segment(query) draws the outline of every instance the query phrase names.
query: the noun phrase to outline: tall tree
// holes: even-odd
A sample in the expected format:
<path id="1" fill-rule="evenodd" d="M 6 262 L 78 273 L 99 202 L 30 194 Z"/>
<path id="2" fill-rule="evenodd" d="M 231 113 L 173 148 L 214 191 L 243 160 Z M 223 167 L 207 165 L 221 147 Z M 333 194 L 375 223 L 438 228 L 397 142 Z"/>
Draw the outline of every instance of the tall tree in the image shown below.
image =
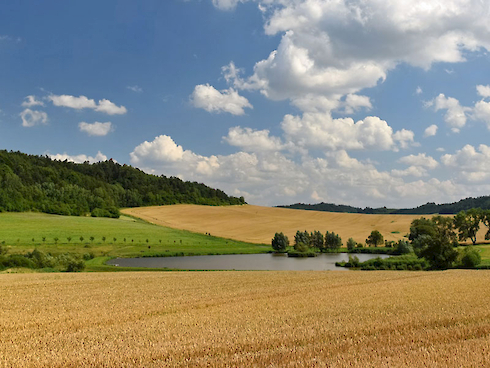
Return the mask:
<path id="1" fill-rule="evenodd" d="M 458 237 L 460 241 L 464 241 L 470 238 L 474 246 L 476 243 L 476 239 L 477 233 L 480 227 L 480 222 L 482 218 L 483 212 L 480 208 L 474 208 L 467 211 L 461 211 L 455 216 L 454 221 L 455 226 L 458 231 Z"/>
<path id="2" fill-rule="evenodd" d="M 370 247 L 371 246 L 377 247 L 378 245 L 382 245 L 384 241 L 384 239 L 381 233 L 377 230 L 373 230 L 369 236 L 366 240 L 366 245 L 367 243 Z"/>
<path id="3" fill-rule="evenodd" d="M 457 245 L 456 236 L 454 229 L 454 223 L 453 219 L 449 217 L 436 216 L 428 220 L 424 218 L 413 220 L 411 226 L 409 239 L 411 240 L 414 251 L 419 258 L 425 258 L 432 269 L 446 269 L 451 267 L 458 256 L 458 252 L 453 247 Z"/>
<path id="4" fill-rule="evenodd" d="M 272 247 L 275 251 L 282 252 L 286 250 L 289 245 L 289 240 L 287 236 L 282 233 L 283 232 L 279 233 L 276 232 L 273 239 L 272 240 Z"/>

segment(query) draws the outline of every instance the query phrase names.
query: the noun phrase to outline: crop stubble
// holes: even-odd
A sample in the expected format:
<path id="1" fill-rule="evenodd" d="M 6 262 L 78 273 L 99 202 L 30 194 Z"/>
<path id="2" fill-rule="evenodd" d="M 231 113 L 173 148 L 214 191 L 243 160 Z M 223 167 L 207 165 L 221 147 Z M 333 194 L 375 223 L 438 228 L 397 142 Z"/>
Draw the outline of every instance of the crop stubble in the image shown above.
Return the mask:
<path id="1" fill-rule="evenodd" d="M 454 270 L 442 272 L 239 272 L 75 274 L 24 274 L 0 275 L 0 367 L 19 367 L 141 366 L 148 367 L 173 366 L 330 366 L 389 367 L 404 366 L 490 366 L 490 292 L 486 286 L 490 281 L 490 272 Z"/>

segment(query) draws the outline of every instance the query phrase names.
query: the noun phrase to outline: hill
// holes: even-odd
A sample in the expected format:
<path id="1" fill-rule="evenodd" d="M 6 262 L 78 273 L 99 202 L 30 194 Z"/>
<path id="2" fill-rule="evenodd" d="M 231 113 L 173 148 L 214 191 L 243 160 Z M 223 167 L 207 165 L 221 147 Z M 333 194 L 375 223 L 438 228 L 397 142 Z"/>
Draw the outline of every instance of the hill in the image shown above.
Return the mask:
<path id="1" fill-rule="evenodd" d="M 403 238 L 409 231 L 411 222 L 421 216 L 417 215 L 392 215 L 345 213 L 294 210 L 282 208 L 275 208 L 250 205 L 240 206 L 214 207 L 189 205 L 175 205 L 173 206 L 166 206 L 122 209 L 122 213 L 138 217 L 155 224 L 200 233 L 210 233 L 215 236 L 254 243 L 269 244 L 275 232 L 284 232 L 292 242 L 297 230 L 311 232 L 317 230 L 323 232 L 332 231 L 340 235 L 344 243 L 351 237 L 358 242 L 364 242 L 373 229 L 380 231 L 386 240 L 396 241 Z M 486 229 L 481 228 L 477 239 L 483 242 Z"/>
<path id="2" fill-rule="evenodd" d="M 413 220 L 420 217 L 415 215 L 382 215 L 305 211 L 249 205 L 242 206 L 213 207 L 188 205 L 167 206 L 121 209 L 122 213 L 131 215 L 159 225 L 201 233 L 210 233 L 215 236 L 255 243 L 269 244 L 275 232 L 283 232 L 292 241 L 297 230 L 310 232 L 317 230 L 322 232 L 333 231 L 341 236 L 344 242 L 351 237 L 362 243 L 374 229 L 379 230 L 386 240 L 397 241 L 409 232 L 410 224 Z"/>
<path id="3" fill-rule="evenodd" d="M 82 215 L 90 213 L 94 216 L 119 217 L 119 207 L 131 207 L 183 203 L 210 205 L 229 205 L 245 203 L 244 198 L 231 197 L 219 189 L 214 189 L 200 183 L 183 181 L 179 178 L 151 175 L 128 165 L 122 165 L 110 160 L 93 164 L 88 163 L 78 164 L 72 162 L 52 160 L 49 156 L 28 155 L 20 152 L 0 150 L 0 211 L 36 211 L 54 214 L 71 215 Z"/>
<path id="4" fill-rule="evenodd" d="M 438 204 L 431 202 L 425 204 L 414 208 L 402 209 L 392 209 L 384 207 L 378 208 L 372 208 L 368 207 L 364 208 L 356 207 L 345 205 L 339 205 L 328 203 L 309 204 L 299 203 L 288 205 L 276 206 L 279 208 L 284 208 L 333 212 L 350 213 L 373 214 L 410 214 L 417 215 L 440 214 L 456 214 L 461 211 L 473 208 L 490 209 L 490 196 L 482 196 L 475 198 L 470 197 L 453 203 Z"/>

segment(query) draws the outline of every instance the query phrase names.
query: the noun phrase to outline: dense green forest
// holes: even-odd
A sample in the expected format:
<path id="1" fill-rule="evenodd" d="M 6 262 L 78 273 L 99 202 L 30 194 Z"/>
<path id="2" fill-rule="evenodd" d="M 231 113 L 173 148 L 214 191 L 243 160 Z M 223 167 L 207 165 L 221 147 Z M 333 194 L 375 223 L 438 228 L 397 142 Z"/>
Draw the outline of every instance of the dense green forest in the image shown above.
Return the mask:
<path id="1" fill-rule="evenodd" d="M 65 161 L 53 160 L 47 156 L 38 156 L 4 150 L 0 150 L 0 211 L 37 211 L 54 214 L 71 215 L 84 215 L 89 213 L 93 216 L 119 217 L 119 208 L 182 203 L 209 205 L 224 205 L 245 204 L 245 199 L 228 196 L 223 191 L 195 182 L 184 182 L 180 178 L 150 175 L 128 165 L 120 165 L 112 160 L 91 164 L 87 162 L 81 164 Z"/>
<path id="2" fill-rule="evenodd" d="M 366 214 L 413 214 L 417 215 L 440 214 L 456 214 L 461 211 L 465 211 L 473 208 L 490 209 L 490 196 L 483 196 L 476 198 L 468 198 L 452 203 L 441 204 L 429 203 L 414 208 L 406 209 L 392 209 L 384 207 L 380 208 L 369 208 L 371 207 L 361 208 L 344 205 L 339 205 L 327 203 L 311 204 L 296 203 L 296 204 L 281 206 L 276 207 L 309 210 L 333 212 L 361 213 Z"/>

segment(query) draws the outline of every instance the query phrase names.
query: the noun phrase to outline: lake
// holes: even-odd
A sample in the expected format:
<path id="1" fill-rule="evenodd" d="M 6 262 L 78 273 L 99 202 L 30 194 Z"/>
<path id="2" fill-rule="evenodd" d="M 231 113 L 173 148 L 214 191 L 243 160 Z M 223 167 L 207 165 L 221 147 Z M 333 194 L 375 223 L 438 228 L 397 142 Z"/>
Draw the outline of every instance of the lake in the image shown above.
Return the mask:
<path id="1" fill-rule="evenodd" d="M 107 264 L 116 266 L 125 267 L 166 268 L 188 270 L 295 270 L 299 271 L 304 270 L 349 270 L 346 268 L 335 266 L 335 262 L 348 261 L 348 254 L 344 253 L 324 253 L 315 257 L 299 258 L 293 257 L 289 257 L 285 254 L 250 254 L 228 255 L 212 255 L 177 257 L 155 257 L 133 258 L 118 258 L 108 261 Z M 386 255 L 360 254 L 352 254 L 357 256 L 361 262 L 378 257 L 385 258 L 390 257 Z"/>

